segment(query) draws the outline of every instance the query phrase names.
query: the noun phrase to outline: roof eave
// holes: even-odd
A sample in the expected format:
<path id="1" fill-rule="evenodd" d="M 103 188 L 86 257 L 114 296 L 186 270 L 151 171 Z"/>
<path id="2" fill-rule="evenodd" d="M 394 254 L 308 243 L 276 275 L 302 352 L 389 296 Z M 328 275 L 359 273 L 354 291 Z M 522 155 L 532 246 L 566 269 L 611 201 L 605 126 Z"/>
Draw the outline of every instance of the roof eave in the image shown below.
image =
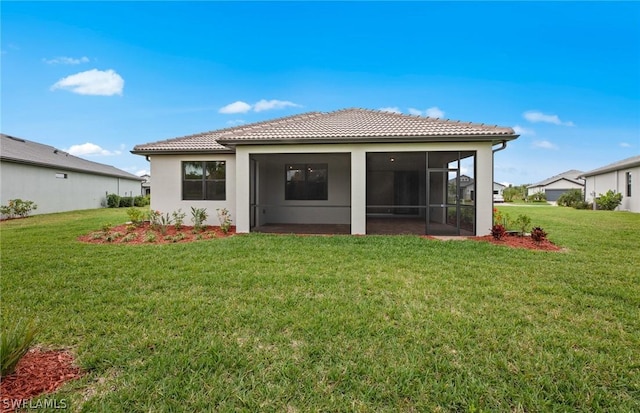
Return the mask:
<path id="1" fill-rule="evenodd" d="M 584 178 L 598 175 L 617 171 L 625 169 L 634 168 L 640 166 L 640 160 L 635 162 L 631 162 L 627 164 L 622 164 L 622 165 L 600 168 L 584 173 L 579 177 Z"/>
<path id="2" fill-rule="evenodd" d="M 78 168 L 71 167 L 63 165 L 59 165 L 32 161 L 28 160 L 21 159 L 2 156 L 0 160 L 4 161 L 33 166 L 43 167 L 54 170 L 67 171 L 77 172 L 95 175 L 105 176 L 126 179 L 143 181 L 144 179 L 135 175 L 129 176 L 114 174 L 103 172 Z"/>
<path id="3" fill-rule="evenodd" d="M 234 147 L 240 145 L 272 145 L 311 144 L 315 143 L 328 144 L 351 143 L 367 144 L 368 143 L 397 143 L 434 142 L 476 142 L 489 141 L 493 144 L 514 140 L 520 136 L 515 134 L 495 135 L 478 135 L 438 135 L 416 136 L 390 136 L 368 137 L 345 137 L 327 138 L 323 137 L 317 138 L 279 138 L 257 139 L 236 139 L 230 138 L 224 139 L 218 139 L 218 142 L 229 147 Z"/>
<path id="4" fill-rule="evenodd" d="M 228 154 L 234 154 L 236 150 L 230 149 L 170 149 L 150 150 L 152 149 L 131 150 L 130 153 L 137 155 L 145 156 L 154 155 L 164 155 L 187 154 L 209 154 L 213 153 Z"/>

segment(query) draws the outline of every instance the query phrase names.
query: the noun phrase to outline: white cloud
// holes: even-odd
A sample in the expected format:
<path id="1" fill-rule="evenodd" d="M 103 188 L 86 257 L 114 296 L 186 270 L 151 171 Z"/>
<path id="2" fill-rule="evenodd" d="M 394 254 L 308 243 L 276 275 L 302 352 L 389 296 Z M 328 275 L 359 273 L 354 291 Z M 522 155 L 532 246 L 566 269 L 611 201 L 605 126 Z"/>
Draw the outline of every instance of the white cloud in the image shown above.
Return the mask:
<path id="1" fill-rule="evenodd" d="M 236 119 L 234 120 L 230 120 L 226 122 L 227 125 L 234 126 L 240 125 L 245 123 L 246 121 L 242 119 Z"/>
<path id="2" fill-rule="evenodd" d="M 528 111 L 523 113 L 523 117 L 530 122 L 535 123 L 541 122 L 550 123 L 558 125 L 571 126 L 575 126 L 573 122 L 569 121 L 561 121 L 557 115 L 551 115 L 545 114 L 539 111 Z"/>
<path id="3" fill-rule="evenodd" d="M 535 135 L 535 131 L 533 129 L 529 129 L 522 127 L 518 125 L 515 125 L 513 128 L 514 132 L 519 135 Z"/>
<path id="4" fill-rule="evenodd" d="M 402 113 L 398 107 L 382 107 L 384 108 L 380 108 L 379 111 L 388 112 L 392 113 L 401 114 Z"/>
<path id="5" fill-rule="evenodd" d="M 426 116 L 434 118 L 443 118 L 445 114 L 446 113 L 437 107 L 430 107 L 432 108 L 428 108 L 425 112 Z"/>
<path id="6" fill-rule="evenodd" d="M 48 64 L 60 64 L 75 65 L 83 63 L 87 63 L 90 61 L 88 57 L 84 56 L 80 58 L 65 57 L 61 56 L 62 57 L 56 57 L 52 59 L 49 59 L 43 58 L 43 61 Z"/>
<path id="7" fill-rule="evenodd" d="M 219 109 L 219 113 L 228 114 L 245 113 L 251 110 L 252 106 L 242 101 L 237 101 L 223 107 Z"/>
<path id="8" fill-rule="evenodd" d="M 267 100 L 263 99 L 255 103 L 253 110 L 257 112 L 274 109 L 281 109 L 287 107 L 300 107 L 300 105 L 289 101 L 273 100 Z"/>
<path id="9" fill-rule="evenodd" d="M 73 145 L 68 149 L 64 150 L 72 155 L 77 156 L 105 156 L 120 155 L 122 151 L 111 151 L 104 149 L 98 145 L 91 143 L 87 142 L 87 143 L 77 145 Z"/>
<path id="10" fill-rule="evenodd" d="M 536 148 L 547 149 L 555 150 L 559 148 L 554 144 L 546 140 L 542 140 L 540 141 L 534 141 L 532 145 Z"/>
<path id="11" fill-rule="evenodd" d="M 252 110 L 256 112 L 267 111 L 265 110 L 282 109 L 288 107 L 299 107 L 302 106 L 291 101 L 273 100 L 269 100 L 263 99 L 251 105 L 243 101 L 237 101 L 227 105 L 219 109 L 219 113 L 228 114 L 246 113 Z"/>
<path id="12" fill-rule="evenodd" d="M 632 145 L 626 142 L 621 142 L 619 145 L 619 146 L 624 148 L 628 148 L 632 147 Z"/>
<path id="13" fill-rule="evenodd" d="M 416 116 L 422 116 L 422 111 L 414 108 L 409 108 L 408 110 L 409 114 Z"/>
<path id="14" fill-rule="evenodd" d="M 112 69 L 102 71 L 95 69 L 87 71 L 78 73 L 61 79 L 52 86 L 50 90 L 62 89 L 71 91 L 71 92 L 83 95 L 98 95 L 103 96 L 122 95 L 124 84 L 124 79 Z"/>

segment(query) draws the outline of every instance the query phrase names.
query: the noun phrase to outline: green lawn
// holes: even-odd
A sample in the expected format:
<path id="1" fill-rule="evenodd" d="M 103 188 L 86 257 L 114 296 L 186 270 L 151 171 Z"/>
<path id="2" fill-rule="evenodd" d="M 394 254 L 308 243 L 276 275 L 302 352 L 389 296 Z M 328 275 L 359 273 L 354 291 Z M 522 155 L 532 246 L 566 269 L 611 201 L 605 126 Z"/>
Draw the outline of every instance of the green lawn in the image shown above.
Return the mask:
<path id="1" fill-rule="evenodd" d="M 104 222 L 120 223 L 128 219 L 124 210 L 100 210 L 40 216 L 6 222 L 0 225 L 2 322 L 12 317 L 38 318 L 42 330 L 36 341 L 43 346 L 71 348 L 88 374 L 55 396 L 66 399 L 74 410 L 95 411 L 511 411 L 640 411 L 640 214 L 547 207 L 504 206 L 499 208 L 514 217 L 524 212 L 547 231 L 551 240 L 568 250 L 558 253 L 517 250 L 471 241 L 438 241 L 409 236 L 287 236 L 252 234 L 186 244 L 146 245 L 90 245 L 78 243 L 75 237 L 99 229 Z"/>

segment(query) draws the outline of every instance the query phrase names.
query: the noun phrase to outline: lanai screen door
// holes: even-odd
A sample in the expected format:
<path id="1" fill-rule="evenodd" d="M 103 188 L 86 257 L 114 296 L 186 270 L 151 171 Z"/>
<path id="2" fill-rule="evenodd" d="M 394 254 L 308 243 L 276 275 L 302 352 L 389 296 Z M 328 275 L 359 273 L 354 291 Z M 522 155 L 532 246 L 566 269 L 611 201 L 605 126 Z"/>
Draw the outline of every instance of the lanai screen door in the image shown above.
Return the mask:
<path id="1" fill-rule="evenodd" d="M 466 178 L 475 174 L 475 152 L 439 151 L 435 152 L 391 152 L 367 154 L 367 234 L 397 234 L 402 233 L 436 235 L 475 235 L 475 206 L 474 199 L 475 185 L 472 178 L 471 183 L 462 188 L 460 177 L 463 171 Z"/>

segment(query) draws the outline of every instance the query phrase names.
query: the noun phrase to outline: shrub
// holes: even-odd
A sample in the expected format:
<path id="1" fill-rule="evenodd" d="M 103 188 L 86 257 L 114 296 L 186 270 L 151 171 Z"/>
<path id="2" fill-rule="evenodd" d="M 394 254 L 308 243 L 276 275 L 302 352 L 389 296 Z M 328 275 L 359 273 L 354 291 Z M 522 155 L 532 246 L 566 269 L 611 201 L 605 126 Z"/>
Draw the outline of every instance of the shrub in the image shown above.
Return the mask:
<path id="1" fill-rule="evenodd" d="M 148 213 L 148 217 L 150 224 L 151 228 L 158 229 L 160 226 L 160 220 L 161 212 L 157 210 L 150 210 Z"/>
<path id="2" fill-rule="evenodd" d="M 120 205 L 120 196 L 112 193 L 113 194 L 108 194 L 106 200 L 106 204 L 108 208 L 118 208 Z"/>
<path id="3" fill-rule="evenodd" d="M 530 202 L 546 202 L 547 198 L 546 199 L 546 194 L 543 192 L 535 192 L 527 197 L 527 200 Z"/>
<path id="4" fill-rule="evenodd" d="M 206 212 L 206 208 L 197 208 L 191 207 L 191 212 L 192 216 L 191 219 L 194 225 L 194 230 L 197 231 L 201 231 L 203 228 L 204 223 L 209 215 Z"/>
<path id="5" fill-rule="evenodd" d="M 133 202 L 134 202 L 134 206 L 138 207 L 142 207 L 146 206 L 150 204 L 150 198 L 148 197 L 139 196 L 135 196 Z"/>
<path id="6" fill-rule="evenodd" d="M 127 214 L 131 223 L 136 224 L 134 225 L 139 225 L 143 222 L 144 218 L 144 212 L 140 210 L 133 207 L 131 207 L 127 209 Z"/>
<path id="7" fill-rule="evenodd" d="M 531 231 L 531 237 L 534 242 L 539 243 L 546 239 L 547 235 L 547 233 L 540 227 L 533 227 Z"/>
<path id="8" fill-rule="evenodd" d="M 231 219 L 231 215 L 229 211 L 225 208 L 221 208 L 223 209 L 217 209 L 218 217 L 220 223 L 220 227 L 223 233 L 226 234 L 228 233 L 231 227 L 232 222 Z"/>
<path id="9" fill-rule="evenodd" d="M 180 208 L 176 211 L 172 212 L 172 215 L 175 228 L 178 232 L 182 228 L 184 221 L 185 216 L 186 218 L 186 213 L 182 212 Z"/>
<path id="10" fill-rule="evenodd" d="M 0 375 L 3 377 L 14 372 L 16 366 L 22 357 L 26 354 L 34 340 L 37 333 L 38 329 L 34 322 L 29 322 L 21 320 L 13 325 L 4 324 L 2 328 L 0 340 Z"/>
<path id="11" fill-rule="evenodd" d="M 574 207 L 579 203 L 584 202 L 582 190 L 578 189 L 573 189 L 566 192 L 561 195 L 557 200 L 557 204 L 561 206 Z"/>
<path id="12" fill-rule="evenodd" d="M 32 201 L 24 201 L 21 199 L 13 199 L 8 201 L 8 204 L 5 206 L 0 206 L 0 214 L 7 216 L 9 218 L 21 217 L 24 218 L 30 215 L 31 211 L 37 209 L 37 205 Z"/>
<path id="13" fill-rule="evenodd" d="M 155 242 L 156 240 L 156 235 L 155 233 L 151 231 L 147 231 L 144 236 L 145 243 L 146 242 Z"/>
<path id="14" fill-rule="evenodd" d="M 168 226 L 171 225 L 172 221 L 171 217 L 169 213 L 164 213 L 166 214 L 160 214 L 159 219 L 159 229 L 162 235 L 166 235 L 168 228 Z"/>
<path id="15" fill-rule="evenodd" d="M 580 209 L 584 210 L 589 209 L 593 209 L 593 204 L 585 201 L 581 201 L 575 205 L 574 206 L 575 209 Z"/>
<path id="16" fill-rule="evenodd" d="M 496 224 L 492 226 L 491 230 L 491 234 L 494 238 L 498 240 L 502 239 L 505 235 L 506 231 L 504 226 L 500 224 Z"/>
<path id="17" fill-rule="evenodd" d="M 610 211 L 616 209 L 621 203 L 623 197 L 621 193 L 618 193 L 612 190 L 608 190 L 606 194 L 599 194 L 599 196 L 595 201 L 599 209 L 606 210 Z"/>
<path id="18" fill-rule="evenodd" d="M 528 229 L 531 225 L 531 218 L 528 216 L 520 213 L 514 222 L 514 225 L 520 230 L 521 234 L 522 234 L 526 233 Z"/>
<path id="19" fill-rule="evenodd" d="M 130 196 L 123 196 L 125 197 L 120 197 L 119 206 L 120 207 L 133 207 L 134 205 L 134 198 Z"/>
<path id="20" fill-rule="evenodd" d="M 137 234 L 135 233 L 129 233 L 122 238 L 122 242 L 130 242 L 135 240 L 136 238 L 137 240 Z"/>

